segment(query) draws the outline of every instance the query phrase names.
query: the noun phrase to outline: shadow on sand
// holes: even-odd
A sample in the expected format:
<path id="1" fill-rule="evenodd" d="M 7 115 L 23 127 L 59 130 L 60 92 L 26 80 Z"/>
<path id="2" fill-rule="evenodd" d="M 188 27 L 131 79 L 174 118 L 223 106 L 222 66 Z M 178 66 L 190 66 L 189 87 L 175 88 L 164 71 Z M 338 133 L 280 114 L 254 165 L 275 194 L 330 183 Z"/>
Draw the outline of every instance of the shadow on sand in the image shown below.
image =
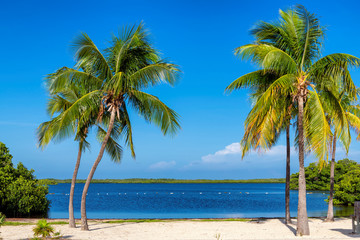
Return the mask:
<path id="1" fill-rule="evenodd" d="M 59 238 L 60 240 L 65 239 L 71 239 L 69 238 L 73 237 L 73 235 L 68 235 L 64 236 L 61 236 L 61 238 Z"/>
<path id="2" fill-rule="evenodd" d="M 133 224 L 138 224 L 135 222 L 130 222 L 126 223 L 118 223 L 120 224 L 113 223 L 109 226 L 100 226 L 106 224 L 105 223 L 101 223 L 93 224 L 89 225 L 89 231 L 94 231 L 103 229 L 112 228 L 120 226 L 128 225 Z M 100 225 L 99 227 L 95 228 L 92 228 L 92 226 L 97 226 L 95 225 Z"/>
<path id="3" fill-rule="evenodd" d="M 360 239 L 360 234 L 356 234 L 352 232 L 352 229 L 330 229 L 330 230 L 339 232 L 346 236 L 353 238 L 356 238 Z"/>

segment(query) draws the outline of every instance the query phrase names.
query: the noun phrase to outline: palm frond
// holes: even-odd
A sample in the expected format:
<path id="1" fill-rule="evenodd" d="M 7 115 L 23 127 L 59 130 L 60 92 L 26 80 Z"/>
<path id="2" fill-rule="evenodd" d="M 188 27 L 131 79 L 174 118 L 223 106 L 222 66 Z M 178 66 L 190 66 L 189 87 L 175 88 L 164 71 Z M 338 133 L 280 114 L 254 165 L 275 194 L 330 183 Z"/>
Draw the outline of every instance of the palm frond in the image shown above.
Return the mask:
<path id="1" fill-rule="evenodd" d="M 168 107 L 156 97 L 150 94 L 140 91 L 133 89 L 130 93 L 129 97 L 129 101 L 135 108 L 144 119 L 160 127 L 160 128 L 164 135 L 168 133 L 172 135 L 176 133 L 180 129 L 180 125 L 178 121 L 179 117 L 177 113 L 173 110 Z"/>
<path id="2" fill-rule="evenodd" d="M 89 73 L 77 70 L 70 68 L 65 67 L 52 74 L 48 75 L 46 79 L 46 84 L 51 94 L 55 94 L 64 90 L 64 89 L 79 86 L 81 86 L 89 91 L 100 88 L 102 84 L 102 80 Z"/>
<path id="3" fill-rule="evenodd" d="M 307 151 L 313 151 L 319 162 L 321 164 L 328 161 L 328 143 L 332 135 L 329 124 L 326 117 L 326 113 L 319 97 L 315 89 L 314 91 L 309 91 L 309 95 L 304 109 L 304 134 L 307 145 Z"/>
<path id="4" fill-rule="evenodd" d="M 121 162 L 122 156 L 123 151 L 121 146 L 117 143 L 117 137 L 114 138 L 114 134 L 112 137 L 111 134 L 106 145 L 105 149 L 107 153 L 110 157 L 112 161 L 119 163 Z M 106 132 L 104 129 L 99 126 L 98 125 L 97 138 L 99 142 L 103 142 L 104 137 L 105 139 Z M 112 131 L 112 133 L 115 133 L 117 131 Z"/>
<path id="5" fill-rule="evenodd" d="M 244 75 L 233 81 L 230 85 L 226 87 L 225 91 L 229 93 L 230 93 L 235 90 L 237 90 L 243 88 L 251 88 L 255 90 L 262 89 L 259 91 L 263 90 L 262 92 L 266 90 L 271 84 L 274 80 L 278 79 L 278 75 L 270 72 L 266 72 L 262 70 L 258 70 Z"/>
<path id="6" fill-rule="evenodd" d="M 81 33 L 75 40 L 73 43 L 73 48 L 75 51 L 75 57 L 77 62 L 76 67 L 84 69 L 84 72 L 86 72 L 101 79 L 110 79 L 112 76 L 112 71 L 106 59 L 91 39 L 86 33 Z"/>

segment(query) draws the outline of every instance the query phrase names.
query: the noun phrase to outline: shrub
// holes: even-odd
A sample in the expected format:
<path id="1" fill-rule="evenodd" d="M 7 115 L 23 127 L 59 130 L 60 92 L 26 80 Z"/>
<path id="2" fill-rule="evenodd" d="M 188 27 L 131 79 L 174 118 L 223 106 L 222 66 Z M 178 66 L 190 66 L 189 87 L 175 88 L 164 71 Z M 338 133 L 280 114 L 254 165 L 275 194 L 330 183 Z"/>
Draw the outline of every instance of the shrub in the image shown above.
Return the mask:
<path id="1" fill-rule="evenodd" d="M 49 237 L 50 237 L 53 232 L 54 234 L 54 229 L 44 218 L 43 220 L 39 220 L 36 225 L 33 229 L 34 235 L 35 237 L 40 236 L 44 238 Z"/>
<path id="2" fill-rule="evenodd" d="M 334 205 L 352 205 L 356 201 L 360 201 L 360 165 L 355 161 L 347 159 L 343 159 L 335 163 L 335 173 L 334 180 L 335 184 L 334 189 Z M 307 190 L 313 190 L 330 191 L 330 164 L 327 165 L 320 170 L 317 164 L 311 162 L 308 167 L 305 168 L 306 182 L 307 186 Z M 298 173 L 291 175 L 290 186 L 291 189 L 298 189 Z"/>
<path id="3" fill-rule="evenodd" d="M 319 164 L 314 163 L 310 163 L 305 169 L 306 182 L 307 190 L 312 190 L 329 191 L 330 187 L 330 164 L 325 165 L 321 170 L 318 165 Z M 360 165 L 355 161 L 347 159 L 343 159 L 335 163 L 335 176 L 334 178 L 335 184 L 340 182 L 348 172 L 360 167 Z M 296 173 L 291 175 L 290 184 L 290 189 L 298 189 L 298 173 Z"/>
<path id="4" fill-rule="evenodd" d="M 351 171 L 347 173 L 341 181 L 337 184 L 335 184 L 334 203 L 334 204 L 341 205 L 353 205 L 355 201 L 360 201 L 360 168 Z"/>
<path id="5" fill-rule="evenodd" d="M 48 191 L 48 187 L 43 185 L 33 176 L 34 170 L 29 170 L 20 162 L 15 169 L 13 166 L 12 158 L 7 147 L 2 143 L 0 141 L 0 212 L 4 213 L 9 217 L 46 217 L 49 205 L 49 201 L 45 198 Z"/>
<path id="6" fill-rule="evenodd" d="M 0 226 L 4 223 L 6 218 L 5 215 L 0 212 Z"/>

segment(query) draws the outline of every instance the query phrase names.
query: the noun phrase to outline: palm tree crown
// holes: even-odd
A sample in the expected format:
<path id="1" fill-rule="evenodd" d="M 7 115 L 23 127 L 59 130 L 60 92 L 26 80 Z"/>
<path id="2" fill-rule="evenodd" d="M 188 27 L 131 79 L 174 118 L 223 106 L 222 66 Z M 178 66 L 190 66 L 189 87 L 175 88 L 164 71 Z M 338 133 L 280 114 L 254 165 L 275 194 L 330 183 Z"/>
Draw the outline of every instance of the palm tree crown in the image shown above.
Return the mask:
<path id="1" fill-rule="evenodd" d="M 327 94 L 326 101 L 336 101 L 331 86 L 335 85 L 340 81 L 346 93 L 352 97 L 356 97 L 356 89 L 347 68 L 360 66 L 360 59 L 348 54 L 336 53 L 320 58 L 324 31 L 315 15 L 308 12 L 304 7 L 299 5 L 292 9 L 285 12 L 280 10 L 280 22 L 271 23 L 261 22 L 251 33 L 258 39 L 255 43 L 242 46 L 236 49 L 235 54 L 246 60 L 250 60 L 258 66 L 260 70 L 244 75 L 228 86 L 228 91 L 244 87 L 251 86 L 258 90 L 262 84 L 266 90 L 261 92 L 255 97 L 256 102 L 247 119 L 243 154 L 251 148 L 261 147 L 266 149 L 273 145 L 283 124 L 292 113 L 285 106 L 297 109 L 297 142 L 299 150 L 299 161 L 300 165 L 299 184 L 298 235 L 309 235 L 306 210 L 306 190 L 303 165 L 304 161 L 304 144 L 306 144 L 306 150 L 314 153 L 321 163 L 328 158 L 328 147 L 332 133 L 326 115 L 324 99 L 319 96 L 319 92 Z M 334 114 L 338 115 L 342 127 L 345 123 L 340 112 L 334 104 Z M 291 105 L 285 100 L 291 97 Z M 346 134 L 346 128 L 338 134 Z M 251 136 L 247 139 L 246 134 Z"/>
<path id="2" fill-rule="evenodd" d="M 84 33 L 75 40 L 74 45 L 76 64 L 75 68 L 66 68 L 49 81 L 49 88 L 54 95 L 71 86 L 96 86 L 91 88 L 62 113 L 62 117 L 58 127 L 61 129 L 78 121 L 85 122 L 90 121 L 96 114 L 96 123 L 106 122 L 107 130 L 102 139 L 102 145 L 98 156 L 90 172 L 84 187 L 81 206 L 82 224 L 82 230 L 88 230 L 86 214 L 86 196 L 91 180 L 107 146 L 114 127 L 118 126 L 119 133 L 124 136 L 125 142 L 130 148 L 133 157 L 136 157 L 133 146 L 132 129 L 129 114 L 129 108 L 136 112 L 147 121 L 160 127 L 163 134 L 175 134 L 179 129 L 178 115 L 155 96 L 144 92 L 144 89 L 155 86 L 161 83 L 174 84 L 178 77 L 179 70 L 177 66 L 160 58 L 160 54 L 150 43 L 147 32 L 142 24 L 137 26 L 123 28 L 119 36 L 113 36 L 110 46 L 102 52 L 98 49 L 89 36 Z"/>

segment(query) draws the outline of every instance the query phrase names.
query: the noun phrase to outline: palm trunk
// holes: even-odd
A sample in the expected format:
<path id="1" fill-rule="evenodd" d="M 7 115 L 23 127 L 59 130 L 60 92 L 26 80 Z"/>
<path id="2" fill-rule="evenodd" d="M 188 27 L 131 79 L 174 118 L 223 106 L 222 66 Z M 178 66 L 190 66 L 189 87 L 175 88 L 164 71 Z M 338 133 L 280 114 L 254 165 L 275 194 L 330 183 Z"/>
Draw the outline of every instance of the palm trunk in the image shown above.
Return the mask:
<path id="1" fill-rule="evenodd" d="M 291 223 L 290 208 L 290 135 L 289 130 L 290 126 L 288 124 L 286 127 L 286 170 L 286 177 L 285 196 L 285 223 L 287 224 Z"/>
<path id="2" fill-rule="evenodd" d="M 299 152 L 299 176 L 298 183 L 299 181 L 298 192 L 298 206 L 297 227 L 297 236 L 310 235 L 306 205 L 306 185 L 304 165 L 304 143 L 303 124 L 304 108 L 303 110 L 304 104 L 304 99 L 305 93 L 304 95 L 302 91 L 298 98 L 298 130 L 299 138 L 298 142 Z"/>
<path id="3" fill-rule="evenodd" d="M 333 205 L 334 183 L 335 165 L 336 141 L 336 131 L 335 131 L 333 139 L 333 147 L 331 164 L 330 169 L 330 192 L 328 205 L 328 209 L 326 221 L 331 222 L 335 221 L 334 220 Z"/>
<path id="4" fill-rule="evenodd" d="M 116 111 L 114 107 L 111 111 L 111 115 L 108 129 L 100 149 L 99 155 L 93 165 L 85 183 L 82 195 L 81 204 L 81 230 L 89 230 L 87 221 L 86 210 L 86 198 L 89 186 L 97 167 L 101 160 L 103 156 L 105 148 L 113 128 L 115 117 Z"/>
<path id="5" fill-rule="evenodd" d="M 72 178 L 70 191 L 69 206 L 69 226 L 70 228 L 74 228 L 76 227 L 74 215 L 73 201 L 74 197 L 74 192 L 77 175 L 79 167 L 82 154 L 82 140 L 79 144 L 79 147 L 77 159 L 74 171 Z"/>

